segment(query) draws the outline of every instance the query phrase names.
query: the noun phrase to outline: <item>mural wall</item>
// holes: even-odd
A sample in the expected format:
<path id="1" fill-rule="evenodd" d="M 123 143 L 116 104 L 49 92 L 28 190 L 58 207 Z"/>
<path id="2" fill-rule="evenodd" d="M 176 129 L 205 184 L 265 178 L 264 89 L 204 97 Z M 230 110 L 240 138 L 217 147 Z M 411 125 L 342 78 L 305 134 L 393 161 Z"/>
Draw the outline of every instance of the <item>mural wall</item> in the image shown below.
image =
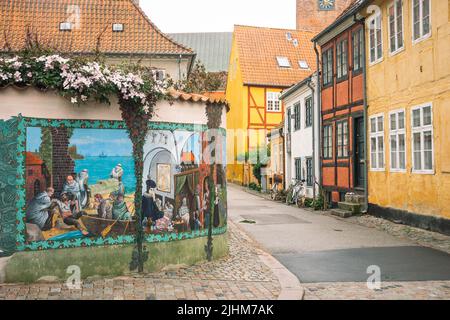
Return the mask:
<path id="1" fill-rule="evenodd" d="M 26 118 L 20 121 L 19 147 L 24 157 L 18 164 L 23 180 L 19 195 L 24 205 L 17 204 L 17 242 L 19 250 L 35 250 L 109 244 L 133 243 L 136 223 L 134 207 L 134 196 L 136 183 L 132 145 L 122 121 L 85 121 L 32 119 Z M 168 241 L 206 235 L 209 221 L 213 224 L 215 234 L 222 233 L 226 230 L 227 209 L 226 194 L 225 133 L 223 129 L 214 139 L 217 147 L 212 178 L 218 199 L 211 199 L 208 181 L 211 174 L 210 157 L 205 126 L 182 124 L 152 123 L 144 149 L 144 165 L 143 224 L 148 241 Z"/>

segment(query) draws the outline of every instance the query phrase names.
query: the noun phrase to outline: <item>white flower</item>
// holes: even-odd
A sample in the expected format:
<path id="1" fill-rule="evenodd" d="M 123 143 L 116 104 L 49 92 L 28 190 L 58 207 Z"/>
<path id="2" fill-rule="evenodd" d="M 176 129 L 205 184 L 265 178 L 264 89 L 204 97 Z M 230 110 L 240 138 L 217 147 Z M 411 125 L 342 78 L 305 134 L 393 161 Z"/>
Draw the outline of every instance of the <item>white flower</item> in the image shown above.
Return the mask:
<path id="1" fill-rule="evenodd" d="M 74 104 L 78 103 L 77 98 L 76 97 L 72 97 L 71 99 L 71 103 Z"/>
<path id="2" fill-rule="evenodd" d="M 87 101 L 88 97 L 84 95 L 81 95 L 81 100 L 83 101 Z"/>
<path id="3" fill-rule="evenodd" d="M 18 71 L 17 70 L 14 74 L 14 80 L 17 82 L 22 82 L 22 80 L 21 73 Z"/>
<path id="4" fill-rule="evenodd" d="M 32 78 L 33 76 L 32 72 L 28 72 L 27 75 L 28 78 Z"/>

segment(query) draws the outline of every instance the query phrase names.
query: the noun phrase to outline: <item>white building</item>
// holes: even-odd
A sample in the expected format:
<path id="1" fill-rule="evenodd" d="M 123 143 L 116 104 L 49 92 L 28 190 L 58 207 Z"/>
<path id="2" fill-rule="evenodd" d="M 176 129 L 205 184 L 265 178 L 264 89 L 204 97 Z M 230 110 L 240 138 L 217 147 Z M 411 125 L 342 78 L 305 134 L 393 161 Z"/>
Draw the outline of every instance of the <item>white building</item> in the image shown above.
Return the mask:
<path id="1" fill-rule="evenodd" d="M 315 182 L 319 183 L 320 168 L 319 164 L 320 120 L 319 108 L 317 108 L 317 78 L 316 73 L 282 92 L 281 98 L 285 107 L 285 155 L 285 179 L 287 188 L 293 179 L 300 180 L 305 180 L 307 197 L 312 198 L 318 195 L 318 186 Z M 313 185 L 317 186 L 314 191 Z"/>

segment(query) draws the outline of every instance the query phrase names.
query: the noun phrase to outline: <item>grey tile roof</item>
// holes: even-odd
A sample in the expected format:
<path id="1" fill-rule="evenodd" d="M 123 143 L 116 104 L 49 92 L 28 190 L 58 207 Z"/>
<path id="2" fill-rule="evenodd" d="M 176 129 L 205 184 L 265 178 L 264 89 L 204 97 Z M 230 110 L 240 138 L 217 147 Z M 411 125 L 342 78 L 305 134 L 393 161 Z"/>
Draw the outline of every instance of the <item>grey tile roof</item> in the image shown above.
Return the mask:
<path id="1" fill-rule="evenodd" d="M 228 68 L 232 43 L 232 32 L 209 32 L 207 33 L 172 33 L 168 34 L 171 38 L 177 42 L 194 50 L 197 54 L 197 60 L 200 60 L 204 64 L 207 71 L 212 72 L 228 71 Z"/>

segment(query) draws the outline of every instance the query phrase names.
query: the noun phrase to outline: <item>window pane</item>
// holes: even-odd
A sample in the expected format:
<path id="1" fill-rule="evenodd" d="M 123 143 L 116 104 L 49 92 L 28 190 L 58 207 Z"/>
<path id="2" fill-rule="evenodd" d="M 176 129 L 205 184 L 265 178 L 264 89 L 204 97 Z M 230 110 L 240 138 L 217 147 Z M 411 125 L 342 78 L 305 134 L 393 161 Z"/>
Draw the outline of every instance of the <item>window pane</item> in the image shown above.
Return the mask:
<path id="1" fill-rule="evenodd" d="M 405 127 L 405 116 L 404 112 L 399 112 L 398 115 L 398 129 L 404 129 Z"/>
<path id="2" fill-rule="evenodd" d="M 398 1 L 396 2 L 397 20 L 397 44 L 397 48 L 399 48 L 403 47 L 403 28 L 402 21 L 403 17 L 402 6 L 402 1 Z"/>
<path id="3" fill-rule="evenodd" d="M 429 106 L 423 108 L 423 125 L 431 125 L 431 107 Z"/>
<path id="4" fill-rule="evenodd" d="M 374 132 L 372 133 L 376 132 L 376 120 L 375 118 L 371 118 L 370 121 L 371 128 L 371 132 Z"/>
<path id="5" fill-rule="evenodd" d="M 396 135 L 392 135 L 391 138 L 391 168 L 396 169 L 397 169 L 397 139 Z"/>
<path id="6" fill-rule="evenodd" d="M 377 118 L 378 129 L 377 131 L 379 132 L 384 130 L 383 125 L 383 117 L 381 116 Z"/>
<path id="7" fill-rule="evenodd" d="M 397 129 L 396 124 L 396 120 L 397 114 L 391 114 L 390 117 L 390 128 L 391 130 L 395 130 Z"/>
<path id="8" fill-rule="evenodd" d="M 415 109 L 417 110 L 413 110 L 413 127 L 419 127 L 421 126 L 420 115 L 420 109 Z"/>
<path id="9" fill-rule="evenodd" d="M 405 142 L 405 134 L 399 134 L 398 137 L 398 141 L 399 159 L 399 169 L 405 169 L 406 167 L 406 161 Z"/>
<path id="10" fill-rule="evenodd" d="M 384 166 L 384 142 L 383 137 L 378 137 L 378 166 L 379 168 L 383 168 Z"/>
<path id="11" fill-rule="evenodd" d="M 413 137 L 413 141 L 414 159 L 414 169 L 417 170 L 421 170 L 422 167 L 421 162 L 421 134 L 419 133 L 414 133 Z"/>
<path id="12" fill-rule="evenodd" d="M 423 18 L 423 31 L 422 35 L 426 35 L 429 33 L 430 29 L 430 0 L 423 0 L 422 16 Z"/>
<path id="13" fill-rule="evenodd" d="M 420 13 L 419 0 L 414 0 L 413 5 L 413 16 L 414 34 L 414 39 L 416 39 L 420 38 Z"/>
<path id="14" fill-rule="evenodd" d="M 428 131 L 424 132 L 424 169 L 431 170 L 432 168 L 432 153 L 433 155 L 432 147 L 432 136 L 431 131 Z"/>

